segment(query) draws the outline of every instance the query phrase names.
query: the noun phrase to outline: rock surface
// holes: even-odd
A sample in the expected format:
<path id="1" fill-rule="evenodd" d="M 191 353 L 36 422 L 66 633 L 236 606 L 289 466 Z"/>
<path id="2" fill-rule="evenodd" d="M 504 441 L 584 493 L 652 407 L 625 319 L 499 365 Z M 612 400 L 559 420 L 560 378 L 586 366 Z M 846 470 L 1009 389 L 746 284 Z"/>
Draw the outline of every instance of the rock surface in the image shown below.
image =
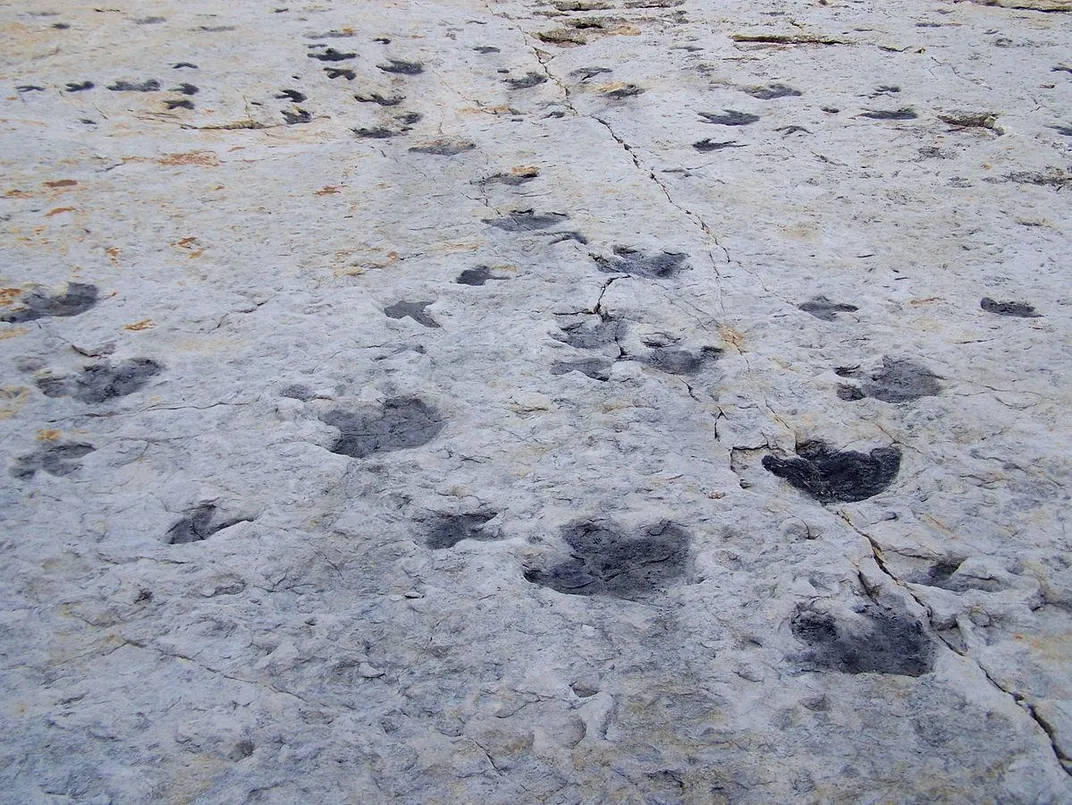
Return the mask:
<path id="1" fill-rule="evenodd" d="M 81 3 L 16 0 L 1 6 L 3 105 L 0 194 L 0 433 L 7 449 L 3 480 L 0 800 L 7 802 L 1055 803 L 1072 801 L 1072 543 L 1067 524 L 1072 463 L 1069 263 L 1072 247 L 1072 23 L 1066 2 L 711 2 L 662 0 L 226 3 L 215 0 Z"/>

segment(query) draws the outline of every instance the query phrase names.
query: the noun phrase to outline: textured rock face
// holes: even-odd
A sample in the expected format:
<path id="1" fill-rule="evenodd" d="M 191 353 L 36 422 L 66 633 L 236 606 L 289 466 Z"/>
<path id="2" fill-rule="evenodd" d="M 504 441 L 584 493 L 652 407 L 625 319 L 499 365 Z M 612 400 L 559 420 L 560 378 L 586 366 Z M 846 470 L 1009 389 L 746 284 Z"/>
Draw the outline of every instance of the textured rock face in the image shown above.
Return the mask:
<path id="1" fill-rule="evenodd" d="M 7 738 L 0 747 L 0 799 L 12 802 L 520 802 L 591 803 L 1072 802 L 1072 552 L 1068 529 L 1072 369 L 1067 276 L 1072 245 L 1072 28 L 1066 2 L 793 4 L 660 0 L 392 3 L 16 3 L 1 7 L 4 125 L 0 133 L 0 432 L 7 447 L 0 489 L 0 699 Z"/>

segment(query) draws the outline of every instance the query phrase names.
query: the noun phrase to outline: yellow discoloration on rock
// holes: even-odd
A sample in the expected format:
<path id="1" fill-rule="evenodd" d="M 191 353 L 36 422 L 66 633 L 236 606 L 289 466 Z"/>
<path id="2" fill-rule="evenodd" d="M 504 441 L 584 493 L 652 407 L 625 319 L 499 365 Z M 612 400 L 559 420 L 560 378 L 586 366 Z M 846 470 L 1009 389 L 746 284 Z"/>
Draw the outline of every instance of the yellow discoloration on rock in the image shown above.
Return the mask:
<path id="1" fill-rule="evenodd" d="M 124 330 L 131 331 L 141 331 L 157 327 L 155 323 L 152 319 L 147 318 L 131 324 L 124 325 Z"/>
<path id="2" fill-rule="evenodd" d="M 187 166 L 216 167 L 220 165 L 219 159 L 215 153 L 200 151 L 201 152 L 179 153 L 169 154 L 155 160 L 159 164 L 165 166 Z M 141 158 L 135 158 L 129 161 L 141 161 Z"/>
<path id="3" fill-rule="evenodd" d="M 744 352 L 743 347 L 745 340 L 743 334 L 727 325 L 723 324 L 718 326 L 718 333 L 729 347 L 740 354 Z"/>
<path id="4" fill-rule="evenodd" d="M 62 431 L 58 429 L 39 429 L 37 432 L 35 437 L 37 441 L 50 442 L 55 442 L 62 438 Z"/>
<path id="5" fill-rule="evenodd" d="M 11 419 L 26 403 L 30 397 L 30 389 L 22 386 L 7 386 L 0 389 L 0 419 Z"/>

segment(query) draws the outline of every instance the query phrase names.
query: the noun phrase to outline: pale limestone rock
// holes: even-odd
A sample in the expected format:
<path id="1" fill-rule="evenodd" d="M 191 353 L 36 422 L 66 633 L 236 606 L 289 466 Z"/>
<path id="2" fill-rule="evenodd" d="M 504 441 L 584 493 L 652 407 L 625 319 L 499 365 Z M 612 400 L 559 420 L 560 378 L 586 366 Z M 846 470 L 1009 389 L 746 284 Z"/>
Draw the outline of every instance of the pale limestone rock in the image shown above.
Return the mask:
<path id="1" fill-rule="evenodd" d="M 0 703 L 9 729 L 0 754 L 0 789 L 11 802 L 1010 802 L 1072 801 L 1072 550 L 1066 528 L 1072 451 L 1067 274 L 1072 234 L 1068 149 L 1072 144 L 1072 33 L 1065 16 L 953 3 L 702 3 L 695 0 L 297 4 L 148 2 L 106 7 L 21 1 L 0 8 L 5 39 L 0 246 L 0 434 L 4 439 Z"/>

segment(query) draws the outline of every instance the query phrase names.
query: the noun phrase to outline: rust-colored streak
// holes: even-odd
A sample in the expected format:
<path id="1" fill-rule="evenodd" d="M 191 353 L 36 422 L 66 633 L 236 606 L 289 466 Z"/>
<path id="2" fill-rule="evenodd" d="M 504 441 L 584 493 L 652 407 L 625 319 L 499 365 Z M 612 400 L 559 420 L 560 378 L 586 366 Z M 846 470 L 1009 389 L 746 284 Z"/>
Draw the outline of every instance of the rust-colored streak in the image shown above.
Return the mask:
<path id="1" fill-rule="evenodd" d="M 76 207 L 60 207 L 52 210 L 47 213 L 45 217 L 51 217 L 59 214 L 78 211 Z"/>
<path id="2" fill-rule="evenodd" d="M 192 152 L 188 153 L 178 153 L 166 155 L 156 160 L 158 164 L 166 166 L 175 166 L 188 165 L 208 167 L 214 167 L 220 164 L 218 157 L 214 153 L 208 152 Z"/>
<path id="3" fill-rule="evenodd" d="M 61 188 L 77 186 L 79 184 L 77 181 L 69 179 L 62 180 L 44 182 L 44 186 L 50 188 Z"/>

